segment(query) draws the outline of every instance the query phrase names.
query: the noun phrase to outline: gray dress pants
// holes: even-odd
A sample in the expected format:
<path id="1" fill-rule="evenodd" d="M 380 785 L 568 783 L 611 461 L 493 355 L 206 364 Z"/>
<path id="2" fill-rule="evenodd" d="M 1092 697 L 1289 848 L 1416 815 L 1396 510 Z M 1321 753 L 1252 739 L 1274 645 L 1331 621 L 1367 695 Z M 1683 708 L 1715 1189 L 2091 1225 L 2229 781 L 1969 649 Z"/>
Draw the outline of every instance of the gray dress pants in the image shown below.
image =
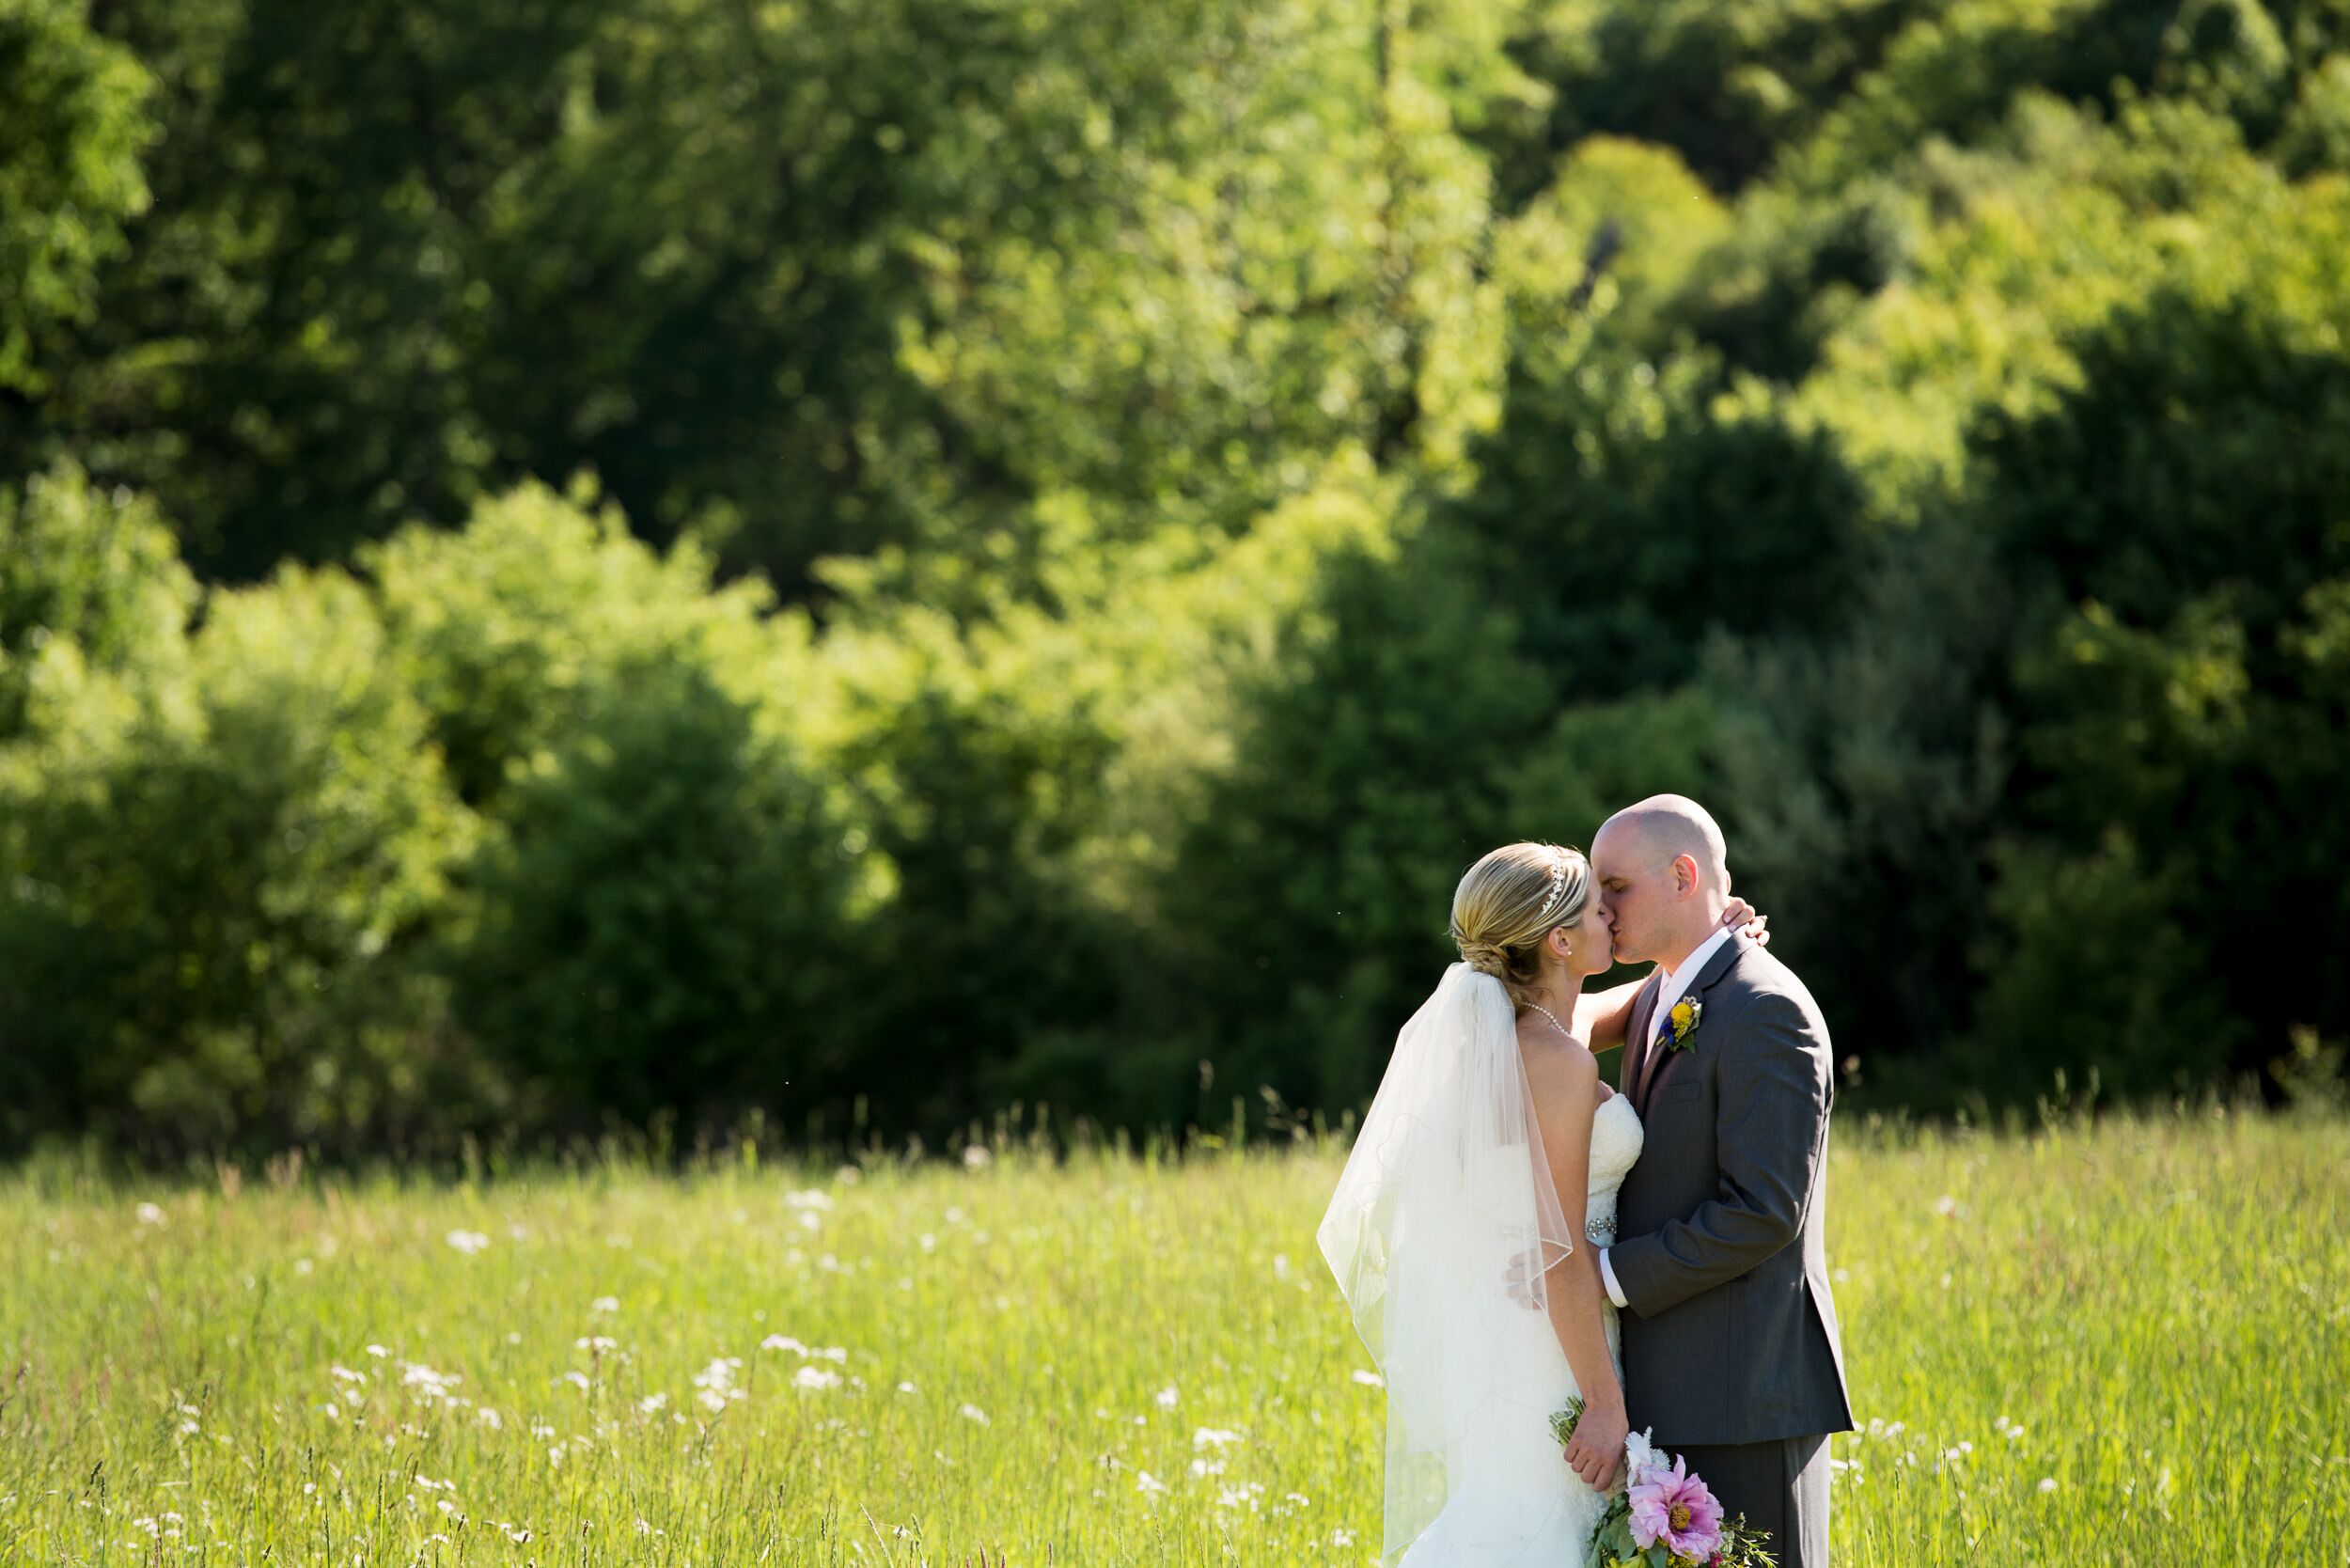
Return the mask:
<path id="1" fill-rule="evenodd" d="M 1722 1506 L 1726 1522 L 1743 1513 L 1748 1525 L 1769 1533 L 1766 1546 L 1781 1568 L 1825 1568 L 1828 1563 L 1829 1442 L 1825 1435 L 1755 1444 L 1688 1447 L 1669 1450 L 1685 1459 L 1689 1470 L 1701 1476 Z"/>

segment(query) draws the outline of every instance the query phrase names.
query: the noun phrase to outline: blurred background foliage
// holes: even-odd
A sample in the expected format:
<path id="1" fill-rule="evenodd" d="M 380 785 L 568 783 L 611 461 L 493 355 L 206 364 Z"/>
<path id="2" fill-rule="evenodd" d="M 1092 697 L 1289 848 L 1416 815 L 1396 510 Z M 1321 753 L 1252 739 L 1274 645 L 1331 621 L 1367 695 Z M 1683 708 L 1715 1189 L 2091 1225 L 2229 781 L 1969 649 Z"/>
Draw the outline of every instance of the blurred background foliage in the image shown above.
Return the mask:
<path id="1" fill-rule="evenodd" d="M 2133 1100 L 2251 1075 L 2350 1031 L 2350 978 L 2330 959 L 2350 897 L 2350 3 L 2252 0 L 0 0 L 0 1145 L 93 1134 L 126 1151 L 419 1152 L 650 1126 L 930 1137 L 1014 1105 L 1131 1129 L 1340 1114 L 1369 1097 L 1396 1027 L 1443 964 L 1449 887 L 1477 854 L 1512 837 L 1584 841 L 1611 805 L 1662 788 L 1700 794 L 1726 822 L 1736 879 L 1825 1003 L 1856 1097 L 1932 1112 L 2031 1100 L 2060 1073 Z"/>

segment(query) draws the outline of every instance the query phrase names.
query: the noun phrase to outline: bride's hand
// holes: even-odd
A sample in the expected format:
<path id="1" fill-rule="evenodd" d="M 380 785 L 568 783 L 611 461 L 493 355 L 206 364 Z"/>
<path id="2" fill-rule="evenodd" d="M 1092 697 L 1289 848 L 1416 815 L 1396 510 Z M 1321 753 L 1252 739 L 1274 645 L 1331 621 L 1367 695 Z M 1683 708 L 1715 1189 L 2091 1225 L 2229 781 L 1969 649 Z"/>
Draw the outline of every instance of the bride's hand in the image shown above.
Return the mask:
<path id="1" fill-rule="evenodd" d="M 1770 940 L 1767 929 L 1767 917 L 1755 912 L 1744 899 L 1732 896 L 1727 903 L 1722 918 L 1722 925 L 1738 931 L 1761 946 L 1767 946 Z"/>
<path id="2" fill-rule="evenodd" d="M 1613 1490 L 1625 1452 L 1628 1420 L 1620 1399 L 1604 1408 L 1596 1403 L 1588 1405 L 1576 1423 L 1570 1442 L 1562 1451 L 1566 1463 L 1592 1490 L 1605 1494 Z"/>

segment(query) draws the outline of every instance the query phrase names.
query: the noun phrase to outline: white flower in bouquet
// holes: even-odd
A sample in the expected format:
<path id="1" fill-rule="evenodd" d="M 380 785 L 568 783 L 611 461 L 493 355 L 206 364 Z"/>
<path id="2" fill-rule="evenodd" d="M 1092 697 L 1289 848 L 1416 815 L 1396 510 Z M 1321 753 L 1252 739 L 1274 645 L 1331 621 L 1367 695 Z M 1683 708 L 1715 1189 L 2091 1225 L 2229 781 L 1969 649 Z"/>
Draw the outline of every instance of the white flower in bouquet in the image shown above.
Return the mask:
<path id="1" fill-rule="evenodd" d="M 1653 1471 L 1669 1469 L 1669 1465 L 1661 1460 L 1653 1444 L 1652 1428 L 1627 1435 L 1625 1442 L 1627 1462 L 1625 1480 L 1627 1486 L 1637 1483 L 1642 1477 Z"/>

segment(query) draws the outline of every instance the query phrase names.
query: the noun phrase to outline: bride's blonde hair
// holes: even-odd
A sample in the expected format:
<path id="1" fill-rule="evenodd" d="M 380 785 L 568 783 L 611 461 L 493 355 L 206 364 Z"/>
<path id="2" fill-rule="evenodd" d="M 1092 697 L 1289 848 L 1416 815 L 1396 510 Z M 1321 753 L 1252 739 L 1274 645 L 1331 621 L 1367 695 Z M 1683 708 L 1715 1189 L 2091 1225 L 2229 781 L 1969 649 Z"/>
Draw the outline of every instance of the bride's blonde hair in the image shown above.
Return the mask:
<path id="1" fill-rule="evenodd" d="M 1514 1005 L 1522 1010 L 1540 975 L 1540 942 L 1552 929 L 1578 921 L 1590 890 L 1590 867 L 1577 849 L 1539 841 L 1524 841 L 1502 846 L 1482 856 L 1464 875 L 1453 896 L 1449 932 L 1465 962 L 1475 969 L 1501 980 Z"/>

